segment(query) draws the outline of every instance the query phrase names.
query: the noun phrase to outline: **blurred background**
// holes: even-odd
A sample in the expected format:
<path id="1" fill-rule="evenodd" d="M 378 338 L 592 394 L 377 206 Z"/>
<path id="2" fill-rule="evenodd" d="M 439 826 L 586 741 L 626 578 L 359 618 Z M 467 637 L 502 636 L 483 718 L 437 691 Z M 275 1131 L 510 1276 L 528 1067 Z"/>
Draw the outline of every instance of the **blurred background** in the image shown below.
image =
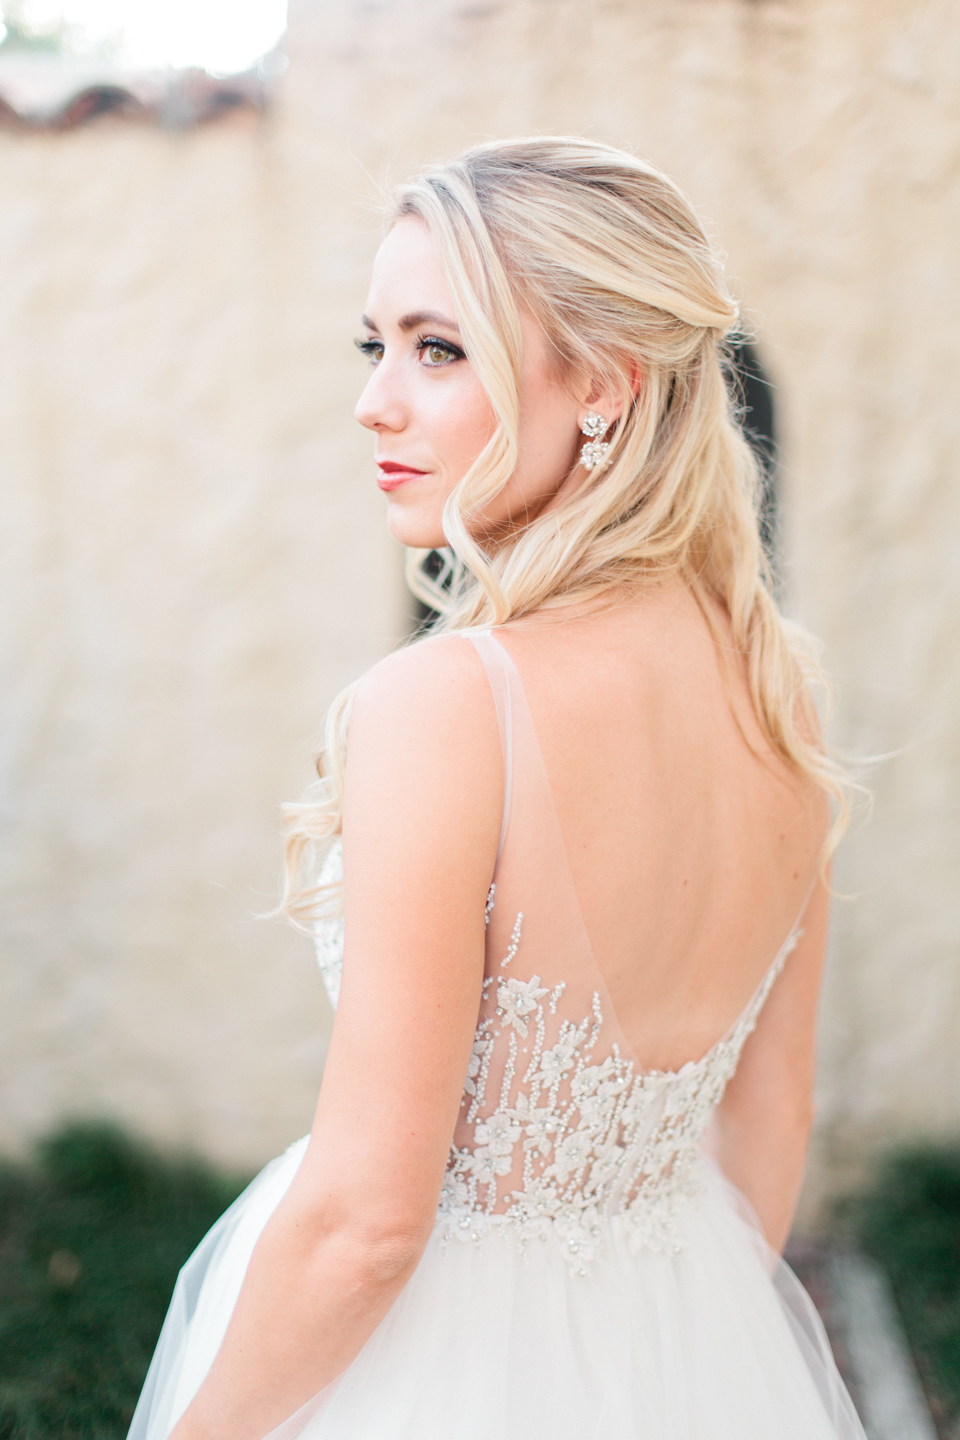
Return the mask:
<path id="1" fill-rule="evenodd" d="M 6 0 L 0 60 L 0 674 L 2 956 L 0 1150 L 15 1157 L 63 1119 L 104 1118 L 237 1171 L 255 1168 L 309 1127 L 331 1021 L 306 940 L 259 916 L 277 897 L 280 802 L 303 791 L 327 700 L 403 637 L 412 624 L 398 550 L 385 533 L 367 438 L 351 417 L 365 371 L 352 346 L 380 228 L 374 205 L 382 187 L 477 140 L 529 132 L 579 133 L 636 151 L 676 177 L 724 246 L 772 401 L 780 572 L 786 609 L 819 634 L 838 698 L 831 738 L 844 751 L 888 756 L 871 774 L 875 813 L 844 842 L 824 1004 L 817 1131 L 800 1224 L 813 1230 L 893 1143 L 960 1133 L 960 406 L 957 399 L 960 225 L 960 12 L 951 0 L 290 0 L 62 0 Z"/>

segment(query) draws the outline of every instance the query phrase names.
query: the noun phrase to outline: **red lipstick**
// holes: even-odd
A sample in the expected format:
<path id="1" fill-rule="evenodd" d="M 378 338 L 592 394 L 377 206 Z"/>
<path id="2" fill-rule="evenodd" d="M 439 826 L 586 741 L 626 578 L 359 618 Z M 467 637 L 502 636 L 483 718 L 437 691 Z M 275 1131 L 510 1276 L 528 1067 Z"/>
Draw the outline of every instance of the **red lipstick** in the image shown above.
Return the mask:
<path id="1" fill-rule="evenodd" d="M 384 460 L 376 462 L 379 470 L 378 483 L 380 490 L 387 492 L 394 490 L 411 480 L 422 476 L 428 473 L 401 463 Z"/>

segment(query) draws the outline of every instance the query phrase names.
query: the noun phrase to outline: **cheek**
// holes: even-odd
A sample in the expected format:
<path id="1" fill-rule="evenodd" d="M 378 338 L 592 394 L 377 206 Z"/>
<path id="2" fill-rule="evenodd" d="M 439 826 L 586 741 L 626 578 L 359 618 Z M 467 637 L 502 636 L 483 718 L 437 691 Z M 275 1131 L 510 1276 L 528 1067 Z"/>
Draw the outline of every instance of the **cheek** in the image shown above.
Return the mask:
<path id="1" fill-rule="evenodd" d="M 442 525 L 442 511 L 446 499 L 476 459 L 495 430 L 495 416 L 486 394 L 468 371 L 463 377 L 452 375 L 443 382 L 425 386 L 416 400 L 416 422 L 421 438 L 426 441 L 434 469 L 429 479 L 399 489 L 388 496 L 388 527 L 394 538 L 403 545 L 427 549 L 438 548 L 447 544 Z"/>
<path id="2" fill-rule="evenodd" d="M 471 374 L 461 384 L 437 387 L 437 391 L 445 391 L 433 407 L 430 425 L 436 457 L 440 463 L 444 480 L 450 488 L 459 481 L 476 459 L 494 432 L 496 422 L 494 413 L 486 394 Z"/>

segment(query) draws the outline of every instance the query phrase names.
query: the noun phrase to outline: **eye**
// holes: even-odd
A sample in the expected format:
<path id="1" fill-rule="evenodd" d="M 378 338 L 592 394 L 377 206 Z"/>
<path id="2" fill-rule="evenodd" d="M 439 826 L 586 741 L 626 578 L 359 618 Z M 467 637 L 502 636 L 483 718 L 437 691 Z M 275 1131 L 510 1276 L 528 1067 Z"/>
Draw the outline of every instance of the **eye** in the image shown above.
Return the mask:
<path id="1" fill-rule="evenodd" d="M 382 359 L 384 347 L 382 341 L 375 339 L 369 338 L 367 339 L 358 339 L 354 342 L 358 350 L 375 366 Z"/>
<path id="2" fill-rule="evenodd" d="M 429 368 L 438 368 L 465 358 L 464 352 L 458 347 L 449 342 L 436 337 L 418 336 L 416 346 L 422 362 Z"/>

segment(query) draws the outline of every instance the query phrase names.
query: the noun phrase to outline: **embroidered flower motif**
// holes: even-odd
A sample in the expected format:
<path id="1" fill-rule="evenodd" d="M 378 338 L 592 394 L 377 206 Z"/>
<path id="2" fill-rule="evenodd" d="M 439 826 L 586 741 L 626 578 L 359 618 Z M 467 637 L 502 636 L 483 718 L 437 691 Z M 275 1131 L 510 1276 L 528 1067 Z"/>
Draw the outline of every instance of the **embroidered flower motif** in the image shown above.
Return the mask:
<path id="1" fill-rule="evenodd" d="M 548 1155 L 552 1147 L 552 1137 L 559 1127 L 560 1123 L 559 1119 L 549 1107 L 535 1108 L 531 1104 L 528 1096 L 522 1092 L 518 1095 L 516 1108 L 512 1113 L 523 1128 L 527 1138 L 522 1144 L 525 1151 L 535 1150 L 542 1155 Z"/>
<path id="2" fill-rule="evenodd" d="M 475 1135 L 481 1146 L 486 1147 L 491 1155 L 500 1156 L 509 1156 L 521 1133 L 520 1127 L 508 1112 L 494 1112 L 487 1121 L 476 1126 Z"/>
<path id="3" fill-rule="evenodd" d="M 492 1038 L 482 1034 L 475 1038 L 468 1063 L 467 1074 L 464 1085 L 464 1090 L 467 1095 L 474 1096 L 477 1092 L 477 1079 L 481 1071 L 483 1061 L 492 1043 Z"/>
<path id="4" fill-rule="evenodd" d="M 546 1173 L 555 1175 L 561 1184 L 565 1182 L 571 1174 L 582 1169 L 591 1156 L 593 1137 L 587 1129 L 575 1131 L 565 1136 L 556 1147 L 554 1161 Z"/>
<path id="5" fill-rule="evenodd" d="M 539 998 L 548 993 L 546 988 L 540 986 L 540 977 L 536 975 L 526 982 L 512 978 L 501 983 L 497 991 L 497 1014 L 501 1016 L 505 1025 L 512 1025 L 522 1038 L 527 1038 L 528 1028 L 525 1017 L 537 1011 Z"/>
<path id="6" fill-rule="evenodd" d="M 567 1260 L 578 1273 L 587 1273 L 586 1268 L 594 1257 L 599 1243 L 601 1233 L 598 1213 L 595 1207 L 589 1206 L 581 1210 L 571 1207 L 557 1214 L 554 1224 Z"/>
<path id="7" fill-rule="evenodd" d="M 465 1182 L 456 1178 L 449 1170 L 445 1176 L 441 1188 L 441 1205 L 465 1205 L 469 1199 L 469 1189 Z"/>
<path id="8" fill-rule="evenodd" d="M 553 1047 L 542 1054 L 540 1062 L 540 1071 L 548 1085 L 551 1085 L 573 1067 L 576 1047 L 576 1032 L 573 1032 L 556 1043 Z"/>
<path id="9" fill-rule="evenodd" d="M 591 1191 L 599 1194 L 617 1176 L 625 1157 L 625 1147 L 615 1140 L 611 1140 L 606 1145 L 599 1147 L 590 1170 L 588 1185 Z"/>
<path id="10" fill-rule="evenodd" d="M 479 1176 L 488 1183 L 495 1177 L 508 1175 L 512 1168 L 512 1151 L 521 1134 L 521 1129 L 509 1112 L 493 1112 L 487 1121 L 476 1126 L 475 1137 L 479 1143 L 474 1153 L 474 1160 L 480 1164 L 476 1167 Z"/>
<path id="11" fill-rule="evenodd" d="M 473 1169 L 479 1182 L 485 1185 L 495 1187 L 497 1178 L 509 1174 L 513 1166 L 509 1157 L 495 1156 L 486 1146 L 481 1146 L 475 1150 L 469 1162 Z"/>

